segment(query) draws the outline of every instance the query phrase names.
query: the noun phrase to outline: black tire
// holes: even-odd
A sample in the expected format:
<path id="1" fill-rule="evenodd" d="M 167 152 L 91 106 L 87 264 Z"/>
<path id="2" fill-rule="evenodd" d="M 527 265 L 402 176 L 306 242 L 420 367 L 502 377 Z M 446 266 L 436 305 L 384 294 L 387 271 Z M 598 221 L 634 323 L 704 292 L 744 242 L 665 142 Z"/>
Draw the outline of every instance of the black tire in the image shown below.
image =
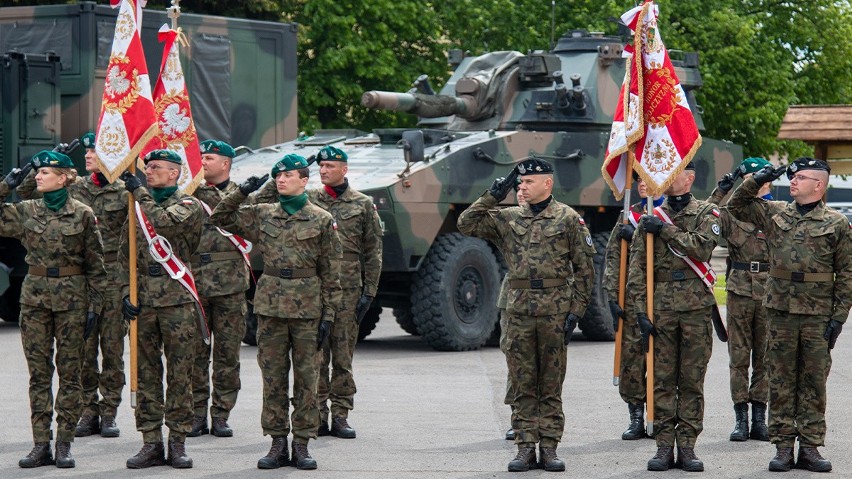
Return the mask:
<path id="1" fill-rule="evenodd" d="M 412 282 L 412 305 L 413 321 L 424 340 L 436 350 L 455 351 L 471 350 L 480 347 L 488 340 L 498 321 L 496 302 L 501 280 L 498 262 L 487 242 L 480 239 L 467 237 L 459 233 L 441 234 L 430 249 Z"/>
<path id="2" fill-rule="evenodd" d="M 373 302 L 359 325 L 358 340 L 359 342 L 365 339 L 375 328 L 380 318 L 382 311 L 382 307 Z"/>
<path id="3" fill-rule="evenodd" d="M 603 232 L 592 235 L 593 243 L 596 252 L 594 258 L 595 281 L 594 281 L 591 300 L 584 316 L 579 323 L 579 327 L 586 339 L 597 341 L 612 341 L 614 337 L 614 332 L 612 328 L 612 317 L 608 305 L 607 295 L 603 287 L 603 277 L 604 273 L 606 245 L 610 234 Z"/>
<path id="4" fill-rule="evenodd" d="M 499 311 L 498 313 L 498 320 L 491 335 L 486 342 L 484 346 L 491 347 L 500 347 L 500 338 L 502 333 L 499 318 Z M 497 259 L 500 270 L 500 277 L 502 282 L 508 270 L 508 267 L 501 252 L 493 245 L 491 245 L 492 252 Z"/>
<path id="5" fill-rule="evenodd" d="M 249 303 L 245 318 L 246 328 L 244 336 L 242 340 L 245 344 L 252 346 L 257 346 L 257 335 L 258 323 L 257 318 L 253 311 L 253 305 Z"/>
<path id="6" fill-rule="evenodd" d="M 410 308 L 393 308 L 393 314 L 396 321 L 405 332 L 411 335 L 418 336 L 420 335 L 416 328 L 416 326 L 413 321 L 413 316 Z"/>
<path id="7" fill-rule="evenodd" d="M 6 290 L 0 297 L 0 317 L 6 322 L 18 323 L 20 315 L 20 295 L 23 281 L 23 277 L 17 277 L 13 276 L 9 278 L 9 286 Z"/>

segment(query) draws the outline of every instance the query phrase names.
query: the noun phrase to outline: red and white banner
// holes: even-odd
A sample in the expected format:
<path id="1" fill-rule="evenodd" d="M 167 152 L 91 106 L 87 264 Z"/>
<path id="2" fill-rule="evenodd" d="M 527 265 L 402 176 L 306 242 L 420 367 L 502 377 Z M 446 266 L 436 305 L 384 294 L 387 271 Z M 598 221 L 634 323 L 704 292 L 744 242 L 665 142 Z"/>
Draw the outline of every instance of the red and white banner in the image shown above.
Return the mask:
<path id="1" fill-rule="evenodd" d="M 180 33 L 164 24 L 159 31 L 158 37 L 161 42 L 165 43 L 159 78 L 154 89 L 154 106 L 160 132 L 158 136 L 152 139 L 143 150 L 141 156 L 152 150 L 159 149 L 166 149 L 174 151 L 183 159 L 180 176 L 178 180 L 178 189 L 190 195 L 203 179 L 200 146 L 190 106 L 189 96 L 186 86 L 179 55 Z"/>
<path id="2" fill-rule="evenodd" d="M 248 267 L 251 276 L 256 284 L 256 279 L 254 277 L 249 255 L 254 245 L 240 236 L 229 232 L 216 226 L 217 231 L 224 237 L 228 239 L 242 255 L 244 261 Z M 200 203 L 208 216 L 212 216 L 213 210 L 204 202 L 199 200 Z"/>
<path id="3" fill-rule="evenodd" d="M 712 292 L 717 276 L 710 263 L 692 258 L 680 252 L 669 243 L 668 247 L 671 252 L 682 259 L 697 275 Z M 672 221 L 662 208 L 656 207 L 653 214 L 669 225 L 673 225 Z"/>
<path id="4" fill-rule="evenodd" d="M 659 10 L 653 1 L 648 0 L 641 6 L 632 9 L 622 16 L 622 22 L 634 31 L 634 42 L 632 48 L 624 48 L 627 63 L 625 75 L 602 170 L 602 174 L 617 198 L 621 198 L 627 183 L 625 162 L 634 159 L 633 168 L 646 183 L 652 197 L 661 194 L 692 159 L 701 144 L 701 137 L 688 103 L 686 94 L 681 86 L 661 37 L 657 23 Z"/>
<path id="5" fill-rule="evenodd" d="M 116 25 L 111 54 L 107 68 L 101 110 L 96 133 L 96 151 L 98 155 L 100 169 L 110 182 L 114 181 L 138 156 L 147 143 L 157 134 L 158 128 L 155 118 L 150 82 L 140 37 L 141 21 L 141 5 L 132 0 L 122 0 L 116 21 Z M 111 2 L 114 8 L 118 2 L 114 0 Z"/>

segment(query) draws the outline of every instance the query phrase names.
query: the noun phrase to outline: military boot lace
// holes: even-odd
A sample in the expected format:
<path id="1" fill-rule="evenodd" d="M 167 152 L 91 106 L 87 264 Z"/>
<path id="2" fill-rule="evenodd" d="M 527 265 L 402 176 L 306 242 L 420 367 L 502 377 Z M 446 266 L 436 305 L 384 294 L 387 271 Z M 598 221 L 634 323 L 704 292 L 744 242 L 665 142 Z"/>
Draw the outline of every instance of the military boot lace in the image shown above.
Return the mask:
<path id="1" fill-rule="evenodd" d="M 317 462 L 311 457 L 306 444 L 298 443 L 292 443 L 292 461 L 298 469 L 317 469 Z"/>

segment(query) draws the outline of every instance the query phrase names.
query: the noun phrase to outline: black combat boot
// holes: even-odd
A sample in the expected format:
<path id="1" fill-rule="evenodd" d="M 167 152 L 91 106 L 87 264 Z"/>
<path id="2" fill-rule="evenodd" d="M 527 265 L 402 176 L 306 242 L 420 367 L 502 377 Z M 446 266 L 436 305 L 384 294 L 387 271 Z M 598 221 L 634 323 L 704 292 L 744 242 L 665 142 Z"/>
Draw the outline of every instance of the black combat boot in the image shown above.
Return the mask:
<path id="1" fill-rule="evenodd" d="M 324 436 L 330 436 L 331 432 L 329 428 L 329 423 L 326 421 L 321 420 L 319 425 L 317 434 L 321 437 Z"/>
<path id="2" fill-rule="evenodd" d="M 19 460 L 19 467 L 24 468 L 32 468 L 55 464 L 51 451 L 50 442 L 37 442 L 27 456 Z"/>
<path id="3" fill-rule="evenodd" d="M 167 464 L 176 469 L 187 469 L 193 467 L 193 462 L 191 458 L 186 455 L 184 442 L 180 442 L 170 437 L 168 444 L 169 453 L 166 462 Z"/>
<path id="4" fill-rule="evenodd" d="M 686 447 L 682 448 L 678 447 L 678 457 L 675 463 L 675 467 L 679 468 L 687 472 L 700 472 L 704 471 L 704 467 L 703 462 L 696 457 L 693 447 L 688 448 Z"/>
<path id="5" fill-rule="evenodd" d="M 514 441 L 515 437 L 515 433 L 514 429 L 510 428 L 506 431 L 505 435 L 505 439 L 507 440 Z"/>
<path id="6" fill-rule="evenodd" d="M 650 471 L 666 471 L 675 466 L 674 449 L 670 446 L 659 446 L 656 454 L 648 461 L 647 468 Z"/>
<path id="7" fill-rule="evenodd" d="M 139 469 L 165 465 L 166 461 L 164 449 L 162 442 L 155 442 L 151 443 L 145 443 L 139 452 L 134 456 L 127 460 L 126 467 L 132 469 Z"/>
<path id="8" fill-rule="evenodd" d="M 626 431 L 625 430 L 621 436 L 622 440 L 636 440 L 646 437 L 644 421 L 644 404 L 640 403 L 638 404 L 628 404 L 630 423 Z"/>
<path id="9" fill-rule="evenodd" d="M 80 418 L 75 431 L 75 437 L 85 437 L 100 433 L 101 431 L 98 416 L 94 416 L 87 414 L 83 414 Z"/>
<path id="10" fill-rule="evenodd" d="M 205 434 L 209 434 L 209 430 L 206 416 L 194 416 L 193 421 L 192 427 L 191 431 L 187 435 L 187 437 L 198 437 Z"/>
<path id="11" fill-rule="evenodd" d="M 748 403 L 738 403 L 734 405 L 734 409 L 736 418 L 735 428 L 730 435 L 729 440 L 737 442 L 747 441 L 749 437 L 748 416 Z"/>
<path id="12" fill-rule="evenodd" d="M 763 441 L 769 441 L 768 429 L 766 422 L 766 415 L 767 407 L 766 403 L 756 402 L 752 402 L 752 420 L 751 429 L 749 437 L 752 439 Z"/>
<path id="13" fill-rule="evenodd" d="M 55 458 L 56 466 L 59 468 L 74 468 L 76 464 L 71 452 L 71 443 L 64 441 L 57 441 L 56 444 Z"/>
<path id="14" fill-rule="evenodd" d="M 816 447 L 810 446 L 804 446 L 800 444 L 798 455 L 798 459 L 794 466 L 798 469 L 806 469 L 813 472 L 830 472 L 832 469 L 832 463 L 822 457 Z"/>
<path id="15" fill-rule="evenodd" d="M 101 436 L 109 438 L 120 437 L 120 431 L 116 423 L 114 416 L 103 416 L 103 419 L 101 423 Z"/>
<path id="16" fill-rule="evenodd" d="M 508 463 L 508 472 L 524 472 L 533 469 L 537 466 L 536 458 L 535 447 L 519 446 L 517 455 L 513 460 Z"/>
<path id="17" fill-rule="evenodd" d="M 341 417 L 334 417 L 332 420 L 331 432 L 330 430 L 331 435 L 341 438 L 356 438 L 356 431 L 348 425 L 347 418 Z"/>
<path id="18" fill-rule="evenodd" d="M 303 470 L 312 470 L 317 468 L 317 462 L 313 459 L 308 450 L 307 444 L 293 442 L 291 455 L 292 463 L 297 468 Z"/>
<path id="19" fill-rule="evenodd" d="M 556 453 L 556 447 L 540 447 L 539 452 L 539 456 L 541 460 L 541 465 L 545 471 L 554 472 L 558 472 L 565 471 L 565 462 L 559 458 Z"/>
<path id="20" fill-rule="evenodd" d="M 257 466 L 260 469 L 276 469 L 288 465 L 289 461 L 287 440 L 287 436 L 273 436 L 272 445 L 267 455 L 263 457 L 258 461 Z"/>
<path id="21" fill-rule="evenodd" d="M 768 469 L 769 471 L 778 472 L 789 472 L 794 465 L 793 447 L 785 447 L 777 446 L 777 451 L 775 457 L 770 461 Z"/>
<path id="22" fill-rule="evenodd" d="M 228 424 L 226 418 L 216 417 L 212 417 L 212 434 L 217 437 L 233 437 L 233 430 Z"/>

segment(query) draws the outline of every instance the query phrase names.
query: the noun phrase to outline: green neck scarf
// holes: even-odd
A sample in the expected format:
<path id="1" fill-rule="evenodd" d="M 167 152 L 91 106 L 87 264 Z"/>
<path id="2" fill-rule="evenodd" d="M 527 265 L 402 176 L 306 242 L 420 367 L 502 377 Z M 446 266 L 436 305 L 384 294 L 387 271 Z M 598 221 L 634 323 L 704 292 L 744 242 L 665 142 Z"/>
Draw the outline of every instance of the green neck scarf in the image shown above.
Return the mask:
<path id="1" fill-rule="evenodd" d="M 62 208 L 66 203 L 68 196 L 67 188 L 62 188 L 60 189 L 43 193 L 43 200 L 47 208 L 55 212 Z"/>
<path id="2" fill-rule="evenodd" d="M 281 206 L 288 214 L 292 215 L 297 212 L 304 207 L 307 201 L 307 195 L 304 191 L 302 194 L 293 196 L 285 195 L 279 195 L 279 202 Z"/>
<path id="3" fill-rule="evenodd" d="M 169 186 L 171 187 L 157 188 L 151 188 L 150 192 L 156 203 L 159 204 L 165 200 L 173 195 L 177 190 L 177 186 Z"/>

